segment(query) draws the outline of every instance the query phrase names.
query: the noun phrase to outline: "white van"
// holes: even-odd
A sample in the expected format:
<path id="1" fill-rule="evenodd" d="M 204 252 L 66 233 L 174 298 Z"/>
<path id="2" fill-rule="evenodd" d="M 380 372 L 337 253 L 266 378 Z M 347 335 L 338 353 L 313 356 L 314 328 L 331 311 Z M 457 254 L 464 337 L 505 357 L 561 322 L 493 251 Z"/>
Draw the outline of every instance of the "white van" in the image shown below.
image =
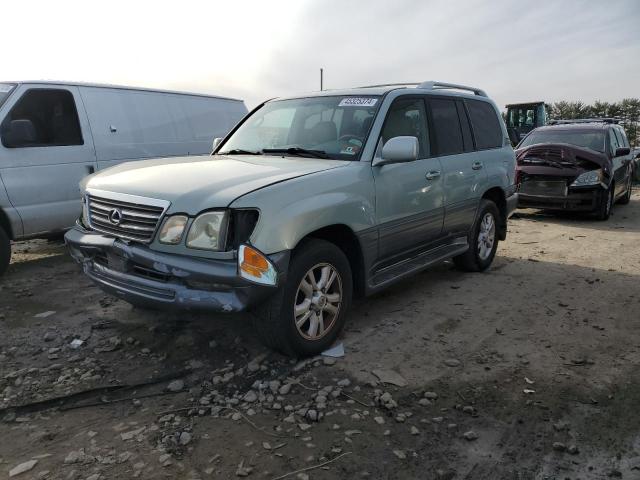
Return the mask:
<path id="1" fill-rule="evenodd" d="M 121 162 L 160 157 L 209 154 L 214 137 L 223 137 L 248 112 L 242 100 L 222 97 L 126 87 L 37 81 L 0 83 L 0 275 L 7 268 L 10 256 L 10 240 L 44 237 L 71 227 L 80 212 L 79 181 L 87 175 Z"/>

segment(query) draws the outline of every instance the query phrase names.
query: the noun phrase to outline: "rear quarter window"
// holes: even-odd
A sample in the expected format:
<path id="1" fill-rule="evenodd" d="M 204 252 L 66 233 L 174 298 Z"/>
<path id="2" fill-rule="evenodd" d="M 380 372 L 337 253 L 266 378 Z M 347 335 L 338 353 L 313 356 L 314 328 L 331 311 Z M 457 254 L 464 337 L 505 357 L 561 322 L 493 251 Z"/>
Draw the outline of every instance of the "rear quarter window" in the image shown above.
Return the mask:
<path id="1" fill-rule="evenodd" d="M 486 102 L 474 100 L 466 100 L 469 115 L 474 134 L 477 150 L 497 148 L 502 146 L 502 130 L 495 110 L 492 105 Z"/>

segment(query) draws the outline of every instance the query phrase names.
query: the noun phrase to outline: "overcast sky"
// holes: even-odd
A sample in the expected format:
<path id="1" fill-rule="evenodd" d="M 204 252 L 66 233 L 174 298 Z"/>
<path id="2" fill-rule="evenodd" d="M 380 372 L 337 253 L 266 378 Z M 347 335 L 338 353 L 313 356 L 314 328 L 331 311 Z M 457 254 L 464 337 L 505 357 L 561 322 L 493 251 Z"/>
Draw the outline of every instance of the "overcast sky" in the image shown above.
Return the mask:
<path id="1" fill-rule="evenodd" d="M 640 97 L 640 0 L 562 0 L 511 1 L 343 0 L 270 1 L 228 0 L 224 2 L 113 0 L 107 2 L 55 0 L 39 1 L 4 1 L 0 7 L 3 40 L 0 80 L 49 79 L 101 82 L 202 92 L 244 98 L 249 108 L 267 98 L 319 89 L 319 67 L 325 68 L 325 88 L 337 88 L 391 82 L 437 80 L 472 85 L 484 88 L 500 107 L 509 102 L 536 100 L 617 100 L 627 97 Z"/>

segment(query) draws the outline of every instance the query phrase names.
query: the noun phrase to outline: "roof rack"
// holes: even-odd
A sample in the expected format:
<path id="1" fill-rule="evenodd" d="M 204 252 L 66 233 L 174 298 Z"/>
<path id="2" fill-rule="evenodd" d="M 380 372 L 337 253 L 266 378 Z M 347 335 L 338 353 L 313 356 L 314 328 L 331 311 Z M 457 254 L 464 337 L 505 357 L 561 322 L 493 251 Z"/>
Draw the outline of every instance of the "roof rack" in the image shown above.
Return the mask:
<path id="1" fill-rule="evenodd" d="M 371 85 L 362 86 L 356 88 L 368 88 L 391 87 L 410 86 L 414 86 L 417 88 L 429 90 L 440 90 L 449 89 L 470 91 L 479 96 L 488 97 L 488 95 L 482 90 L 478 88 L 455 84 L 432 81 L 428 81 L 424 82 L 410 82 L 394 83 Z"/>
<path id="2" fill-rule="evenodd" d="M 598 123 L 617 124 L 622 120 L 618 118 L 586 118 L 584 119 L 565 119 L 553 120 L 549 121 L 549 125 L 573 124 L 580 123 Z"/>
<path id="3" fill-rule="evenodd" d="M 429 90 L 452 89 L 459 90 L 463 90 L 470 91 L 479 96 L 488 97 L 488 95 L 481 89 L 473 87 L 455 84 L 446 83 L 433 81 L 427 81 L 418 85 L 418 88 Z"/>

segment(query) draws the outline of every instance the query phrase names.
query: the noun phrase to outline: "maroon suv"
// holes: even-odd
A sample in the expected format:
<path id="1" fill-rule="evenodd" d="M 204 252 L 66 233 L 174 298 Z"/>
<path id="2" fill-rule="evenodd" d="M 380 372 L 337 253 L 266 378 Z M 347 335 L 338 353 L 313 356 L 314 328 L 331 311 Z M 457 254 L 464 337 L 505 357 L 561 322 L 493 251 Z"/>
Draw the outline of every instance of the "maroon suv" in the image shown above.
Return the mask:
<path id="1" fill-rule="evenodd" d="M 625 204 L 630 201 L 632 177 L 632 160 L 628 141 L 624 130 L 612 121 L 591 120 L 587 121 L 560 122 L 533 130 L 516 147 L 518 179 L 520 184 L 518 207 L 523 208 L 533 208 L 589 212 L 595 213 L 600 220 L 608 219 L 614 202 Z"/>

